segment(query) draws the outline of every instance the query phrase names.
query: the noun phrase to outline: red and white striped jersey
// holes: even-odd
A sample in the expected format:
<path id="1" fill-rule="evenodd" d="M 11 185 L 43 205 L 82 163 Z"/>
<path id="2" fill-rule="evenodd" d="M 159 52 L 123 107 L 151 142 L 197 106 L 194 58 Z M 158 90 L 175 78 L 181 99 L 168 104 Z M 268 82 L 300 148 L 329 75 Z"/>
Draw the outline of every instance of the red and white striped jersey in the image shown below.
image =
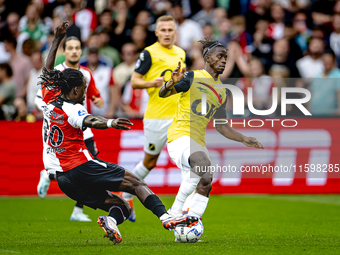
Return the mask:
<path id="1" fill-rule="evenodd" d="M 79 66 L 78 70 L 81 71 L 84 76 L 86 80 L 87 91 L 86 92 L 86 99 L 84 103 L 85 107 L 90 114 L 91 112 L 91 103 L 89 103 L 93 100 L 93 96 L 97 97 L 101 97 L 100 93 L 96 87 L 94 79 L 91 72 L 88 68 L 81 66 Z M 60 93 L 60 91 L 53 92 L 49 91 L 45 88 L 42 88 L 44 89 L 38 91 L 37 96 L 35 102 L 36 106 L 41 110 L 40 102 L 41 98 L 47 104 L 56 98 Z M 84 140 L 88 139 L 94 136 L 93 135 L 93 134 L 90 128 L 89 128 L 84 131 Z M 54 68 L 62 72 L 63 71 L 68 68 L 65 63 L 60 64 Z"/>
<path id="2" fill-rule="evenodd" d="M 80 104 L 75 104 L 59 97 L 57 100 L 46 104 L 44 100 L 41 106 L 44 116 L 43 139 L 44 144 L 43 159 L 45 168 L 49 173 L 53 173 L 56 171 L 67 171 L 88 161 L 93 159 L 92 155 L 88 151 L 83 138 L 83 131 L 84 129 L 83 124 L 86 117 L 90 115 L 85 108 L 85 107 Z"/>

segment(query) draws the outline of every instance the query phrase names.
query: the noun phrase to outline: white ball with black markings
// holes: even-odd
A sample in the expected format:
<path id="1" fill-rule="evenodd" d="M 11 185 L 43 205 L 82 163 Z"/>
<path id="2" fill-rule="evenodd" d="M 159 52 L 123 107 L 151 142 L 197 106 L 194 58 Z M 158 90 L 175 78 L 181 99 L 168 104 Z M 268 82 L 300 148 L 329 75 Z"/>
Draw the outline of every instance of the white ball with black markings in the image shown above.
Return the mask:
<path id="1" fill-rule="evenodd" d="M 203 234 L 204 228 L 201 220 L 200 219 L 197 223 L 191 226 L 187 226 L 179 225 L 174 229 L 174 234 L 177 242 L 178 241 L 184 243 L 192 243 L 196 242 L 200 239 Z"/>

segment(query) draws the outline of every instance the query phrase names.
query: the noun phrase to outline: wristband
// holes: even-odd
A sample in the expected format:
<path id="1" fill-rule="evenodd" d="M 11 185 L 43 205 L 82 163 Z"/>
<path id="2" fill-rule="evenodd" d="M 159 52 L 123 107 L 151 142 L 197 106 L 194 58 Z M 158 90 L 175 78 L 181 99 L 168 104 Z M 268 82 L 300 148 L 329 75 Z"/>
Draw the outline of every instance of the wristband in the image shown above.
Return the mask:
<path id="1" fill-rule="evenodd" d="M 164 85 L 166 91 L 172 92 L 170 91 L 172 91 L 172 89 L 170 90 L 166 87 L 167 81 Z"/>
<path id="2" fill-rule="evenodd" d="M 112 127 L 112 123 L 114 119 L 108 119 L 107 123 L 107 127 L 110 128 Z"/>

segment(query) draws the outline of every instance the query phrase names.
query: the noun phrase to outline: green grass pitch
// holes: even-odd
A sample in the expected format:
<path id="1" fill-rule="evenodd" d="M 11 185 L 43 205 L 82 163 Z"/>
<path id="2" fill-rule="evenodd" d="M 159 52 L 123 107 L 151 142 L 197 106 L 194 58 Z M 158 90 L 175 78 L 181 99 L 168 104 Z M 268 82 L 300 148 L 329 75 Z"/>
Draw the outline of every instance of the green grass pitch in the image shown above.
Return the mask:
<path id="1" fill-rule="evenodd" d="M 114 246 L 107 238 L 103 238 L 104 231 L 95 223 L 98 216 L 105 213 L 99 210 L 93 210 L 86 207 L 83 211 L 89 215 L 93 221 L 89 223 L 75 222 L 70 222 L 69 218 L 74 204 L 72 200 L 65 197 L 41 199 L 37 198 L 0 198 L 0 254 L 139 254 L 245 254 L 340 254 L 340 195 L 242 195 L 238 196 L 211 196 L 208 207 L 203 217 L 204 233 L 199 244 L 175 243 L 173 232 L 164 230 L 158 219 L 138 202 L 136 202 L 137 219 L 136 223 L 126 222 L 119 226 L 123 238 L 123 242 Z M 160 197 L 167 208 L 172 204 L 174 197 Z"/>

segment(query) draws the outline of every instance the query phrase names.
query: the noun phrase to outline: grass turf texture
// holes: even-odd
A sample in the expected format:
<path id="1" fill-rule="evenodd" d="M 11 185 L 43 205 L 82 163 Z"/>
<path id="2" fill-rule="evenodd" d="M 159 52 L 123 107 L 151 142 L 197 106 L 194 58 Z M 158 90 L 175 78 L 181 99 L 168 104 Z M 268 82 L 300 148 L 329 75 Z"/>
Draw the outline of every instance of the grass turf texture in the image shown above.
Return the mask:
<path id="1" fill-rule="evenodd" d="M 137 219 L 136 223 L 126 222 L 119 226 L 123 239 L 122 243 L 113 246 L 107 238 L 103 238 L 104 231 L 95 223 L 98 216 L 105 213 L 99 210 L 95 210 L 85 207 L 84 211 L 93 221 L 89 223 L 81 222 L 71 222 L 69 218 L 75 203 L 66 197 L 41 199 L 37 198 L 0 198 L 0 254 L 128 254 L 260 254 L 340 254 L 340 234 L 339 230 L 340 222 L 340 195 L 277 195 L 273 196 L 265 195 L 250 195 L 248 196 L 212 196 L 203 218 L 204 230 L 201 243 L 186 244 L 174 242 L 173 232 L 166 231 L 156 217 L 142 206 L 140 202 L 136 202 Z M 172 204 L 174 197 L 160 197 L 167 208 Z"/>

